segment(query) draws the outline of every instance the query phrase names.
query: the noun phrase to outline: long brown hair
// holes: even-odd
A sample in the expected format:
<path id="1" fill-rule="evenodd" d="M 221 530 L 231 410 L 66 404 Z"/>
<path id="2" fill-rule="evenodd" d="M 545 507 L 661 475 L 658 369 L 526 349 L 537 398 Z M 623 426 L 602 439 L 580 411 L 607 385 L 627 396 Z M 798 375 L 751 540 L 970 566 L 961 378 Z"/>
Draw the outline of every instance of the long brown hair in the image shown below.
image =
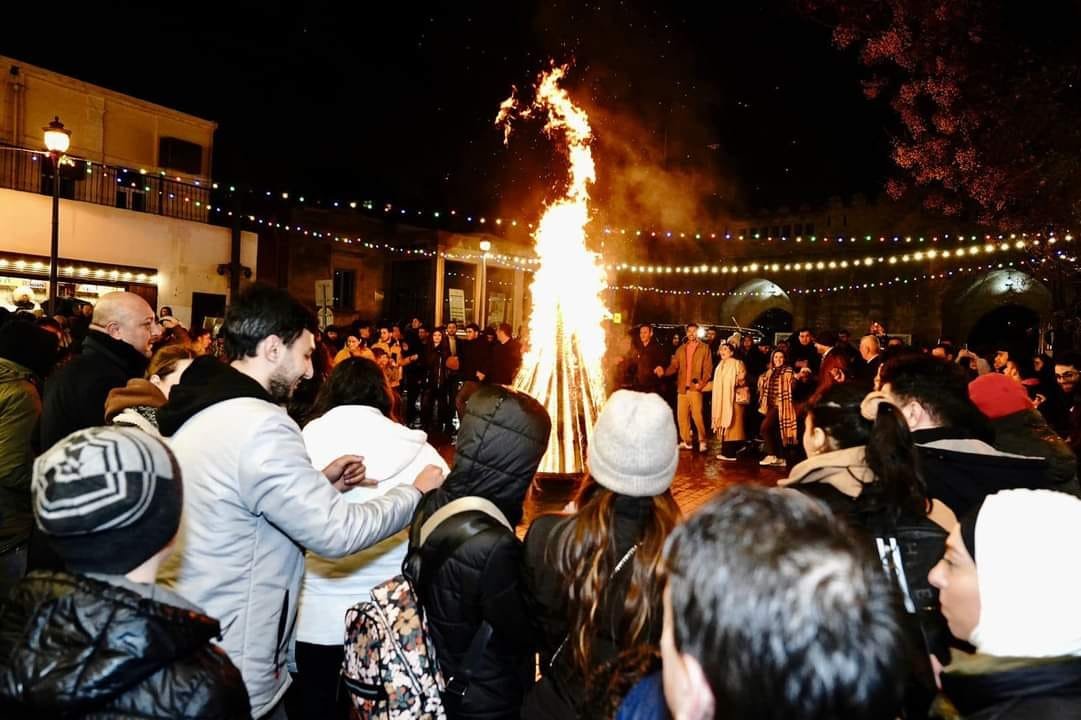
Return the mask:
<path id="1" fill-rule="evenodd" d="M 615 503 L 618 495 L 600 485 L 587 475 L 577 497 L 578 510 L 575 516 L 561 526 L 555 543 L 550 543 L 547 558 L 568 588 L 568 642 L 563 652 L 567 654 L 572 668 L 590 681 L 592 664 L 591 656 L 598 615 L 613 571 L 620 559 L 615 544 Z M 621 652 L 644 642 L 647 629 L 660 625 L 663 585 L 661 578 L 663 548 L 667 537 L 680 519 L 680 511 L 670 491 L 652 498 L 652 511 L 646 521 L 637 549 L 623 574 L 629 574 L 630 580 L 623 602 L 622 623 L 618 637 Z"/>

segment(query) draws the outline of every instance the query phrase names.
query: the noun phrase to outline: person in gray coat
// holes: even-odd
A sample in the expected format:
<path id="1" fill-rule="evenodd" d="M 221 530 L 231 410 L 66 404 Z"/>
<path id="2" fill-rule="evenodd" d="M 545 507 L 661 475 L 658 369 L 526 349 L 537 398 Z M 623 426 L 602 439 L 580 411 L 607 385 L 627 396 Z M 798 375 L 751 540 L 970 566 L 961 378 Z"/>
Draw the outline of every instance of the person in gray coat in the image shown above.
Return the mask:
<path id="1" fill-rule="evenodd" d="M 286 665 L 292 644 L 306 549 L 329 559 L 355 553 L 404 529 L 424 493 L 442 485 L 442 472 L 432 465 L 421 471 L 414 484 L 397 487 L 366 503 L 349 503 L 341 494 L 366 481 L 362 457 L 346 455 L 321 470 L 312 466 L 300 429 L 282 407 L 302 379 L 311 376 L 315 321 L 307 309 L 284 291 L 257 285 L 239 297 L 227 311 L 223 331 L 230 366 L 206 356 L 193 362 L 158 413 L 159 430 L 168 439 L 185 476 L 184 517 L 173 558 L 159 573 L 160 580 L 222 622 L 222 646 L 240 670 L 251 699 L 253 717 L 285 718 L 283 698 L 291 680 Z"/>

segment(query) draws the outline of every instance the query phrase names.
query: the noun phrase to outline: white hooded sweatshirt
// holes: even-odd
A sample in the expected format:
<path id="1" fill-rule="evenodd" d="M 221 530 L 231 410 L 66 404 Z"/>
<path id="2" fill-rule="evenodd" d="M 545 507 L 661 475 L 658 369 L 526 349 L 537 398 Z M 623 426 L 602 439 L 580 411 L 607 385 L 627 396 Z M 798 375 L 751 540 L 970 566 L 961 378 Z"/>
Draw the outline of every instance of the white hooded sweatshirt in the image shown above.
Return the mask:
<path id="1" fill-rule="evenodd" d="M 314 467 L 323 467 L 344 454 L 355 454 L 364 457 L 367 480 L 378 482 L 378 486 L 354 488 L 343 497 L 352 503 L 360 503 L 382 495 L 392 488 L 411 484 L 424 467 L 436 464 L 446 476 L 450 469 L 422 431 L 412 430 L 385 417 L 374 407 L 352 405 L 336 407 L 307 425 L 302 433 Z M 373 587 L 401 573 L 401 567 L 408 545 L 408 530 L 404 530 L 356 554 L 335 560 L 308 553 L 301 592 L 296 637 L 297 641 L 311 644 L 340 646 L 344 640 L 346 611 L 356 603 L 367 600 Z"/>

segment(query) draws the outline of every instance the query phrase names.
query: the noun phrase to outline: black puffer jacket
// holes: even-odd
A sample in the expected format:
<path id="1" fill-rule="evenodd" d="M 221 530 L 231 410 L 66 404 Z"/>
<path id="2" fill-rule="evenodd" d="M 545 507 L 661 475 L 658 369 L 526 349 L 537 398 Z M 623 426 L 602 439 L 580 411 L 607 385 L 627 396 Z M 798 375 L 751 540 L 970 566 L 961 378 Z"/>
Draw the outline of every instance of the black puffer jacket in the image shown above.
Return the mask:
<path id="1" fill-rule="evenodd" d="M 56 573 L 31 573 L 0 606 L 0 718 L 190 718 L 231 720 L 250 717 L 248 697 L 240 675 L 224 652 L 210 642 L 221 633 L 218 622 L 187 607 L 182 599 L 160 588 L 153 588 L 153 596 L 87 577 Z"/>
<path id="2" fill-rule="evenodd" d="M 456 676 L 477 629 L 485 619 L 495 631 L 476 667 L 472 683 L 463 699 L 445 697 L 451 719 L 501 720 L 518 717 L 523 696 L 532 683 L 534 643 L 520 582 L 521 544 L 511 532 L 479 534 L 459 547 L 431 578 L 422 577 L 420 600 L 426 611 L 442 672 L 447 679 Z M 461 497 L 478 496 L 493 502 L 514 527 L 522 520 L 522 504 L 547 445 L 551 424 L 546 411 L 534 399 L 503 387 L 485 386 L 470 397 L 459 433 L 455 463 L 443 486 L 424 497 L 414 518 L 414 530 L 443 505 Z"/>
<path id="3" fill-rule="evenodd" d="M 573 517 L 546 515 L 534 520 L 526 537 L 524 572 L 530 615 L 542 634 L 541 665 L 544 676 L 527 698 L 523 712 L 525 720 L 559 720 L 588 716 L 585 679 L 571 667 L 569 647 L 565 647 L 553 664 L 552 657 L 567 636 L 569 628 L 567 621 L 567 587 L 548 559 L 558 554 L 559 544 L 567 538 L 563 531 L 574 521 Z M 590 657 L 599 676 L 603 678 L 622 649 L 621 637 L 628 629 L 623 621 L 624 601 L 630 589 L 631 568 L 627 567 L 603 589 Z M 609 561 L 612 567 L 640 540 L 653 511 L 653 498 L 618 496 L 614 506 L 613 539 Z M 658 646 L 662 628 L 659 621 L 645 629 L 645 643 Z M 659 607 L 653 617 L 660 618 Z"/>

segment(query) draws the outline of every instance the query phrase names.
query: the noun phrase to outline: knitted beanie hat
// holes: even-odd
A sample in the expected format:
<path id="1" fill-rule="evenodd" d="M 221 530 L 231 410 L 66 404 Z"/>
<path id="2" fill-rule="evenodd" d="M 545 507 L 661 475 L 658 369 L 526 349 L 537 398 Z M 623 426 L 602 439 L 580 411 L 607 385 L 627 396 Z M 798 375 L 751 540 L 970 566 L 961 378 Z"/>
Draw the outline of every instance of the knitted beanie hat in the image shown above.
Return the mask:
<path id="1" fill-rule="evenodd" d="M 174 456 L 162 441 L 139 430 L 113 426 L 89 428 L 73 432 L 40 456 L 34 464 L 32 492 L 36 524 L 71 571 L 82 573 L 126 574 L 156 554 L 176 536 L 179 528 L 182 505 L 181 475 Z"/>
<path id="2" fill-rule="evenodd" d="M 636 497 L 648 497 L 660 495 L 670 488 L 678 462 L 677 434 L 670 407 L 658 394 L 619 390 L 609 397 L 597 420 L 587 452 L 589 472 L 598 484 L 618 494 Z"/>
<path id="3" fill-rule="evenodd" d="M 1017 413 L 1034 407 L 1024 387 L 1013 379 L 997 373 L 988 373 L 977 378 L 968 384 L 969 398 L 988 419 L 993 420 Z"/>

